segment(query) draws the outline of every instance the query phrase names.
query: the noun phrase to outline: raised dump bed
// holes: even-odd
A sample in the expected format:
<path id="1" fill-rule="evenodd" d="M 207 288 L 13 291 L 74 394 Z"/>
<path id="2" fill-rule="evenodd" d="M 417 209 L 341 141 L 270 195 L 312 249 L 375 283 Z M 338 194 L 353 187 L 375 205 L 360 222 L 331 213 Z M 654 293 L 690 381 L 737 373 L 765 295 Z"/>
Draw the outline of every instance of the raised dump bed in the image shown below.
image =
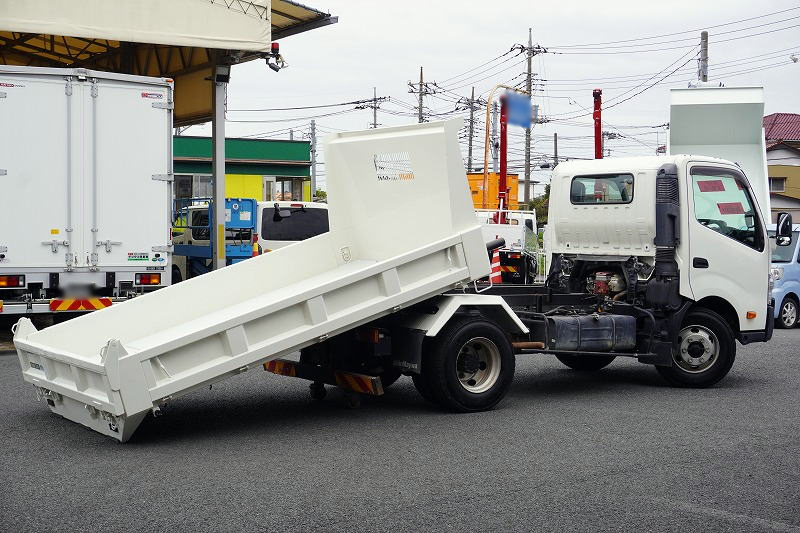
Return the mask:
<path id="1" fill-rule="evenodd" d="M 16 324 L 14 340 L 25 380 L 33 384 L 53 412 L 125 442 L 149 411 L 168 399 L 251 368 L 488 274 L 489 264 L 479 224 L 475 218 L 458 143 L 459 120 L 331 135 L 324 142 L 330 204 L 330 232 L 38 332 L 27 317 Z"/>

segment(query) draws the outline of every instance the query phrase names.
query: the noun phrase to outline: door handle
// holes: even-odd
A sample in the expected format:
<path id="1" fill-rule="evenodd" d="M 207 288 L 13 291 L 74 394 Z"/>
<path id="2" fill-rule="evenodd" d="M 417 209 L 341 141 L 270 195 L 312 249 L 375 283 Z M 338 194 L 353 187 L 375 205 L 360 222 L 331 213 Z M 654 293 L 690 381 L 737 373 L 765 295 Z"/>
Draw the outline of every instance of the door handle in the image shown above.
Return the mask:
<path id="1" fill-rule="evenodd" d="M 695 268 L 709 268 L 709 263 L 707 259 L 700 257 L 694 257 L 693 259 L 692 266 Z"/>

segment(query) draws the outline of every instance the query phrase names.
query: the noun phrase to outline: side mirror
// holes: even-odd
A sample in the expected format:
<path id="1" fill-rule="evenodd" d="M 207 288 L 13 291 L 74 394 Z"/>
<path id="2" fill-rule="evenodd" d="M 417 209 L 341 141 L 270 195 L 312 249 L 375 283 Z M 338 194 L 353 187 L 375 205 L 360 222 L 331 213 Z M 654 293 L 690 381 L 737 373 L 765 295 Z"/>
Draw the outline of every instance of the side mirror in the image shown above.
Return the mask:
<path id="1" fill-rule="evenodd" d="M 792 227 L 793 227 L 791 214 L 786 212 L 778 213 L 776 228 L 776 244 L 779 246 L 787 246 L 791 244 L 792 240 Z"/>

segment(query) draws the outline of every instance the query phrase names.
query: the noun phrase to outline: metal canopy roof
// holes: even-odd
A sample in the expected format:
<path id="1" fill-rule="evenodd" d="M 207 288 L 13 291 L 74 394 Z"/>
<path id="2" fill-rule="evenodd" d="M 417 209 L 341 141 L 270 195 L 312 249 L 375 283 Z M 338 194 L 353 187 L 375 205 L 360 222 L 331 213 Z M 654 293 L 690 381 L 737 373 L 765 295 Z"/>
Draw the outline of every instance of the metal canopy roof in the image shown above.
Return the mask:
<path id="1" fill-rule="evenodd" d="M 211 83 L 207 80 L 216 61 L 238 63 L 258 58 L 270 50 L 270 42 L 337 22 L 337 17 L 288 0 L 138 0 L 82 0 L 78 2 L 53 2 L 49 0 L 4 0 L 0 5 L 0 64 L 55 67 L 80 67 L 113 72 L 171 78 L 175 79 L 175 126 L 209 121 L 211 117 Z"/>

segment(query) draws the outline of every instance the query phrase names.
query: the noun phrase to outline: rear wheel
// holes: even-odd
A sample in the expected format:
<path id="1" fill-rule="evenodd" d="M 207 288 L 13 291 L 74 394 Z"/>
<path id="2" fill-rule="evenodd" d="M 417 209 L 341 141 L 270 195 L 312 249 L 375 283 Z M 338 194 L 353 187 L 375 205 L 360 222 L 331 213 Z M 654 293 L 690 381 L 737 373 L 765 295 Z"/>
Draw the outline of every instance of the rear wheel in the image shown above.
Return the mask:
<path id="1" fill-rule="evenodd" d="M 470 412 L 490 409 L 500 402 L 508 391 L 513 380 L 515 361 L 511 345 L 504 331 L 495 324 L 481 318 L 467 318 L 455 320 L 425 346 L 423 351 L 422 374 L 414 377 L 414 383 L 424 398 L 454 411 Z"/>
<path id="2" fill-rule="evenodd" d="M 727 322 L 714 312 L 704 309 L 695 309 L 688 314 L 678 335 L 677 348 L 673 349 L 673 366 L 656 366 L 658 372 L 673 386 L 700 388 L 711 386 L 726 376 L 734 363 L 736 350 L 734 334 Z"/>
<path id="3" fill-rule="evenodd" d="M 798 303 L 796 299 L 791 296 L 786 296 L 783 300 L 779 311 L 779 315 L 776 321 L 776 327 L 784 329 L 791 329 L 797 324 L 798 316 Z"/>
<path id="4" fill-rule="evenodd" d="M 597 371 L 609 365 L 617 356 L 587 356 L 565 355 L 556 355 L 556 358 L 565 365 L 574 370 L 579 371 Z"/>

